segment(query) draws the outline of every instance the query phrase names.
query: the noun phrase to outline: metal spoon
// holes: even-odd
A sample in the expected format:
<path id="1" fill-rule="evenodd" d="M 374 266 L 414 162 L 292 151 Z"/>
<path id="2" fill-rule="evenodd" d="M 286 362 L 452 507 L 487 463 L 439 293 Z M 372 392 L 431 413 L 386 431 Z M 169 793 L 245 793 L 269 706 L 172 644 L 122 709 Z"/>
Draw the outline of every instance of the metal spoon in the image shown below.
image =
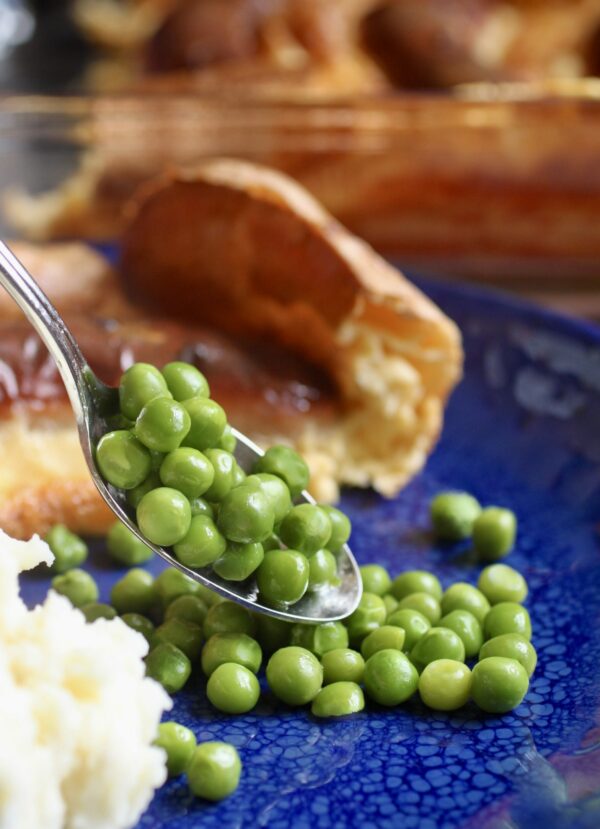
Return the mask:
<path id="1" fill-rule="evenodd" d="M 141 534 L 131 517 L 133 513 L 123 493 L 104 482 L 94 464 L 95 447 L 102 435 L 111 430 L 108 420 L 119 412 L 118 390 L 102 383 L 91 370 L 71 333 L 57 311 L 29 273 L 4 243 L 0 240 L 0 282 L 31 322 L 56 362 L 70 399 L 76 418 L 81 446 L 95 486 L 113 512 L 142 541 L 172 566 L 218 593 L 251 609 L 286 621 L 315 623 L 342 619 L 354 611 L 361 597 L 362 586 L 357 564 L 348 546 L 344 546 L 337 556 L 339 585 L 308 593 L 297 603 L 287 610 L 276 610 L 260 603 L 255 580 L 251 578 L 243 582 L 228 582 L 220 578 L 209 568 L 193 570 L 179 563 L 168 550 L 150 543 Z M 233 429 L 238 442 L 235 455 L 243 469 L 249 469 L 256 458 L 263 454 L 262 450 L 244 435 Z M 314 504 L 314 499 L 305 491 L 298 500 Z"/>

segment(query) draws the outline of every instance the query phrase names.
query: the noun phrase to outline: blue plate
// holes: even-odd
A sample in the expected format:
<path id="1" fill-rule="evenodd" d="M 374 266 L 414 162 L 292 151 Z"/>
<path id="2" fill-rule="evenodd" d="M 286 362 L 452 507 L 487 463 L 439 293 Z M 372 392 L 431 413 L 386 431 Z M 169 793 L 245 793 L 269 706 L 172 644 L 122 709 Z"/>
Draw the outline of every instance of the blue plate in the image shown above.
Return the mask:
<path id="1" fill-rule="evenodd" d="M 456 580 L 476 581 L 478 569 L 467 547 L 444 549 L 434 544 L 428 534 L 428 501 L 440 488 L 465 488 L 486 503 L 509 505 L 519 514 L 519 542 L 507 562 L 522 571 L 530 584 L 530 607 L 539 662 L 526 699 L 515 712 L 499 717 L 485 715 L 472 706 L 453 714 L 431 713 L 416 700 L 393 711 L 370 706 L 368 712 L 340 721 L 316 721 L 307 710 L 293 711 L 277 704 L 267 691 L 251 716 L 232 718 L 216 714 L 205 701 L 200 678 L 177 698 L 172 716 L 192 728 L 199 740 L 219 739 L 233 742 L 240 750 L 245 770 L 237 794 L 217 806 L 190 797 L 183 779 L 172 780 L 157 794 L 138 828 L 201 829 L 246 826 L 280 829 L 341 829 L 345 827 L 423 829 L 597 829 L 600 825 L 600 554 L 598 532 L 600 513 L 600 331 L 489 293 L 427 282 L 424 289 L 461 325 L 467 353 L 466 376 L 450 403 L 442 440 L 423 473 L 396 499 L 388 502 L 371 492 L 347 491 L 342 500 L 354 523 L 352 546 L 360 562 L 380 561 L 393 572 L 414 567 L 434 569 L 446 584 Z M 91 567 L 105 599 L 120 573 L 96 550 Z M 48 584 L 30 577 L 23 588 L 29 604 L 41 599 Z"/>

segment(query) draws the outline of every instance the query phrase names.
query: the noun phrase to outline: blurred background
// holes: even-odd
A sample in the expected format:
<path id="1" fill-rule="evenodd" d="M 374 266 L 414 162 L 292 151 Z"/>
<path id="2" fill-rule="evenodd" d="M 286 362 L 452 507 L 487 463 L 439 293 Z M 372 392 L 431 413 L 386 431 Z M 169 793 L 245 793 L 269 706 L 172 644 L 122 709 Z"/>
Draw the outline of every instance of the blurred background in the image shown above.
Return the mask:
<path id="1" fill-rule="evenodd" d="M 571 314 L 600 319 L 600 0 L 76 0 L 0 0 L 0 187 L 4 193 L 4 220 L 12 232 L 39 239 L 79 236 L 103 241 L 119 236 L 121 206 L 138 184 L 170 163 L 187 163 L 212 154 L 242 156 L 286 170 L 312 191 L 341 221 L 410 271 L 484 283 L 518 293 Z M 55 192 L 67 180 L 69 193 L 78 192 L 77 212 L 62 190 L 52 203 L 39 194 Z"/>

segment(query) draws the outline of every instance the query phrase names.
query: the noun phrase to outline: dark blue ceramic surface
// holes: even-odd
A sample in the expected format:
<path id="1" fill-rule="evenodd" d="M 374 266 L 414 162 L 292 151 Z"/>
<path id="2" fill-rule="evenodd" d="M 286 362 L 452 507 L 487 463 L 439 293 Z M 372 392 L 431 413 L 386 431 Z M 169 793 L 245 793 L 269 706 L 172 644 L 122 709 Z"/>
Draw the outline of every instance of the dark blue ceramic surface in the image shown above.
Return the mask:
<path id="1" fill-rule="evenodd" d="M 443 438 L 423 473 L 394 501 L 386 501 L 371 492 L 346 491 L 342 503 L 353 519 L 352 546 L 360 562 L 378 561 L 394 572 L 407 568 L 432 568 L 446 584 L 456 580 L 476 581 L 478 569 L 467 548 L 442 549 L 428 536 L 428 501 L 435 492 L 448 487 L 468 489 L 484 502 L 511 506 L 520 517 L 517 548 L 506 561 L 524 573 L 531 587 L 529 601 L 539 662 L 526 699 L 516 711 L 503 717 L 485 716 L 472 705 L 454 714 L 431 713 L 416 700 L 394 711 L 376 708 L 342 721 L 323 722 L 312 718 L 307 710 L 293 711 L 277 704 L 267 691 L 251 716 L 232 718 L 215 713 L 205 701 L 200 678 L 178 697 L 171 716 L 192 728 L 199 740 L 231 740 L 239 749 L 245 766 L 238 793 L 218 806 L 192 799 L 183 780 L 170 781 L 157 795 L 138 827 L 180 829 L 269 826 L 273 829 L 411 828 L 418 829 L 596 829 L 600 826 L 600 538 L 600 331 L 507 300 L 467 289 L 426 283 L 425 289 L 457 321 L 463 331 L 467 356 L 465 378 L 449 404 Z M 91 565 L 105 599 L 120 571 L 114 570 L 97 551 Z M 29 578 L 24 589 L 28 602 L 42 597 L 48 583 Z"/>

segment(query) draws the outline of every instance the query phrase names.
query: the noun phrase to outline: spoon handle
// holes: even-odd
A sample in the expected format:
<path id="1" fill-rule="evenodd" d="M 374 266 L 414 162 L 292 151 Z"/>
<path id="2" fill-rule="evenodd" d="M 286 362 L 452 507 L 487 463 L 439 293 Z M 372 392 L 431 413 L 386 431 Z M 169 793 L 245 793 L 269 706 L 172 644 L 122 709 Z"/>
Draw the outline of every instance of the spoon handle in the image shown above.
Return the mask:
<path id="1" fill-rule="evenodd" d="M 67 391 L 79 425 L 85 420 L 83 408 L 86 404 L 87 395 L 82 395 L 82 390 L 87 388 L 91 373 L 86 361 L 71 333 L 55 308 L 33 278 L 4 242 L 0 240 L 0 283 L 25 314 L 37 332 L 56 362 Z"/>

